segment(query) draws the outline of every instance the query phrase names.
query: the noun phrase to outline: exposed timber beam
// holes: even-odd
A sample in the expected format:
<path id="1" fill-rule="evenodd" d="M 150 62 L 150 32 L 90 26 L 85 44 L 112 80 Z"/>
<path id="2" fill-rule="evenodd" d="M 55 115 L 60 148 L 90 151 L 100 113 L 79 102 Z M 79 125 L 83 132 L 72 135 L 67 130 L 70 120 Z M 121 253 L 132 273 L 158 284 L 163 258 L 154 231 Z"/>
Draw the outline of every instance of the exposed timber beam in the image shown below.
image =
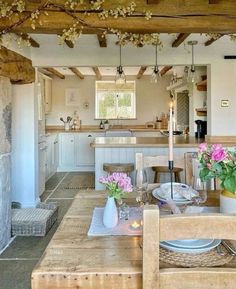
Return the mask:
<path id="1" fill-rule="evenodd" d="M 84 79 L 84 75 L 75 67 L 69 67 L 69 68 L 78 78 L 83 79 Z"/>
<path id="2" fill-rule="evenodd" d="M 225 2 L 225 7 L 220 4 L 214 5 L 214 10 L 206 1 L 206 5 L 202 5 L 195 3 L 195 5 L 181 6 L 172 4 L 171 8 L 165 1 L 161 1 L 158 5 L 154 5 L 151 7 L 158 7 L 160 12 L 155 12 L 155 8 L 154 10 L 152 19 L 149 21 L 144 21 L 143 17 L 135 16 L 120 19 L 114 19 L 113 17 L 109 17 L 104 20 L 100 20 L 96 13 L 91 13 L 88 15 L 84 15 L 84 13 L 73 13 L 86 22 L 90 26 L 84 25 L 83 33 L 90 33 L 97 34 L 99 31 L 95 28 L 106 29 L 109 27 L 123 31 L 137 33 L 179 33 L 180 30 L 183 33 L 209 33 L 209 26 L 212 33 L 218 33 L 222 34 L 231 33 L 235 33 L 236 29 L 236 23 L 235 19 L 236 15 L 236 6 Z M 52 34 L 60 34 L 63 29 L 68 29 L 74 23 L 70 16 L 60 11 L 47 10 L 48 15 L 42 14 L 40 15 L 41 25 L 36 21 L 34 30 L 31 26 L 31 23 L 29 19 L 24 21 L 23 18 L 26 17 L 27 13 L 19 13 L 19 15 L 12 15 L 11 18 L 2 18 L 0 22 L 0 31 L 7 31 L 7 27 L 13 25 L 13 32 L 35 33 Z M 23 21 L 18 27 L 13 24 L 21 20 Z"/>
<path id="3" fill-rule="evenodd" d="M 100 80 L 102 79 L 102 76 L 100 72 L 98 67 L 96 66 L 92 67 L 92 68 L 95 74 L 97 79 Z"/>
<path id="4" fill-rule="evenodd" d="M 146 70 L 147 68 L 147 66 L 141 66 L 139 71 L 136 77 L 137 79 L 141 79 L 141 78 Z"/>
<path id="5" fill-rule="evenodd" d="M 19 37 L 20 37 L 24 40 L 28 40 L 29 41 L 31 46 L 35 48 L 39 48 L 40 46 L 40 44 L 27 34 L 25 33 L 19 32 L 14 33 Z"/>
<path id="6" fill-rule="evenodd" d="M 32 62 L 28 59 L 15 52 L 12 51 L 2 46 L 1 45 L 0 52 L 0 76 L 4 76 L 9 78 L 12 84 L 26 84 L 31 83 L 35 81 L 35 70 L 32 66 Z"/>
<path id="7" fill-rule="evenodd" d="M 177 37 L 172 44 L 172 47 L 177 47 L 181 44 L 182 44 L 185 39 L 191 34 L 189 33 L 180 33 Z"/>
<path id="8" fill-rule="evenodd" d="M 105 35 L 103 34 L 99 34 L 101 33 L 97 34 L 97 36 L 100 47 L 107 47 L 107 40 Z"/>
<path id="9" fill-rule="evenodd" d="M 57 70 L 53 68 L 44 68 L 45 70 L 51 73 L 57 77 L 61 79 L 65 79 L 65 75 L 64 75 Z"/>
<path id="10" fill-rule="evenodd" d="M 221 36 L 213 37 L 207 40 L 204 44 L 205 46 L 209 46 L 213 43 L 219 39 L 223 36 L 225 35 L 219 35 Z"/>
<path id="11" fill-rule="evenodd" d="M 147 4 L 158 4 L 159 0 L 147 0 Z"/>
<path id="12" fill-rule="evenodd" d="M 74 48 L 74 46 L 73 42 L 69 40 L 65 40 L 66 45 L 70 48 Z"/>
<path id="13" fill-rule="evenodd" d="M 162 68 L 160 72 L 161 76 L 165 75 L 168 71 L 172 69 L 172 66 L 166 66 Z"/>

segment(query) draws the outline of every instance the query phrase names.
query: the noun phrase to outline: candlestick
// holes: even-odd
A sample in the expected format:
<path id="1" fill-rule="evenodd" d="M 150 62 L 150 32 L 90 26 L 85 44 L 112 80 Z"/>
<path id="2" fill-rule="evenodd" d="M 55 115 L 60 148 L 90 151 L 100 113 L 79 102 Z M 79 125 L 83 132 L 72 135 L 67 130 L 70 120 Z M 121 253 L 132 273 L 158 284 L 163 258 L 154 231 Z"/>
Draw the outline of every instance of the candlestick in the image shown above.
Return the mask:
<path id="1" fill-rule="evenodd" d="M 173 117 L 172 113 L 173 109 L 172 110 L 173 106 L 173 102 L 171 102 L 170 105 L 170 109 L 169 124 L 169 142 L 168 140 L 169 146 L 169 161 L 173 161 Z"/>

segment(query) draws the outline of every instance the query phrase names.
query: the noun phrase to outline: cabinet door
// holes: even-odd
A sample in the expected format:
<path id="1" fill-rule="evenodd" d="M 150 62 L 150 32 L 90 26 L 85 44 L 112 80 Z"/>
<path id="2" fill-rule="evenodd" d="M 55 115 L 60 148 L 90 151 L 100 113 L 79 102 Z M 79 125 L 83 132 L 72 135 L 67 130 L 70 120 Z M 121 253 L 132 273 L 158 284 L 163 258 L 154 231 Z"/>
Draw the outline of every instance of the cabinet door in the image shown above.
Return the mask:
<path id="1" fill-rule="evenodd" d="M 52 80 L 47 78 L 45 79 L 44 80 L 44 93 L 45 109 L 45 113 L 47 113 L 51 112 L 52 106 Z"/>
<path id="2" fill-rule="evenodd" d="M 60 167 L 74 167 L 75 165 L 75 135 L 73 134 L 67 133 L 69 134 L 60 134 L 59 153 L 59 159 Z"/>
<path id="3" fill-rule="evenodd" d="M 79 133 L 78 135 L 77 144 L 76 149 L 77 147 L 77 152 L 76 165 L 79 166 L 94 166 L 95 162 L 95 149 L 89 145 L 94 141 L 94 140 L 96 137 L 100 137 L 105 135 L 101 133 Z"/>
<path id="4" fill-rule="evenodd" d="M 147 132 L 143 131 L 144 132 L 134 132 L 134 136 L 137 137 L 161 137 L 162 135 L 159 131 L 155 132 L 156 131 L 151 132 Z"/>

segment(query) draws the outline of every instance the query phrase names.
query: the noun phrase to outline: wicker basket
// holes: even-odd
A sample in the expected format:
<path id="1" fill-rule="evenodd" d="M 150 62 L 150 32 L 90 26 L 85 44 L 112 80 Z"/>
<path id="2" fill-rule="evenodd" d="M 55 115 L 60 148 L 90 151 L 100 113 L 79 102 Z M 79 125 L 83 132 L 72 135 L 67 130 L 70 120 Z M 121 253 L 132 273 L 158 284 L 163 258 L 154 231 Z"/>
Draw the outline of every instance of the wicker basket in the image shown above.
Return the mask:
<path id="1" fill-rule="evenodd" d="M 12 235 L 31 236 L 44 236 L 50 229 L 57 219 L 58 215 L 58 206 L 54 203 L 40 203 L 34 208 L 12 209 L 12 228 L 11 226 Z"/>

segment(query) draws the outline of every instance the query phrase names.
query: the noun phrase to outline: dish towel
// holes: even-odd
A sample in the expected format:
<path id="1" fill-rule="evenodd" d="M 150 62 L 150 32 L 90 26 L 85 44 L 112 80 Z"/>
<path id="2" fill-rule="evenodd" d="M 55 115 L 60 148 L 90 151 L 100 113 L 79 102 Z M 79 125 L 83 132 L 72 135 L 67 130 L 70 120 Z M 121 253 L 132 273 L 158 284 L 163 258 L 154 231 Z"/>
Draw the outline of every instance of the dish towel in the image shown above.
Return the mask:
<path id="1" fill-rule="evenodd" d="M 127 220 L 119 220 L 118 224 L 116 227 L 112 228 L 106 228 L 103 224 L 103 214 L 104 208 L 100 208 L 96 207 L 93 212 L 93 214 L 91 224 L 88 232 L 88 236 L 99 236 L 120 235 L 126 235 L 137 236 L 142 235 L 142 226 L 138 227 L 140 228 L 135 229 L 131 226 L 135 221 L 139 223 L 141 222 L 142 216 L 142 212 L 140 212 L 140 208 L 136 207 L 130 207 L 129 212 L 129 219 Z"/>

